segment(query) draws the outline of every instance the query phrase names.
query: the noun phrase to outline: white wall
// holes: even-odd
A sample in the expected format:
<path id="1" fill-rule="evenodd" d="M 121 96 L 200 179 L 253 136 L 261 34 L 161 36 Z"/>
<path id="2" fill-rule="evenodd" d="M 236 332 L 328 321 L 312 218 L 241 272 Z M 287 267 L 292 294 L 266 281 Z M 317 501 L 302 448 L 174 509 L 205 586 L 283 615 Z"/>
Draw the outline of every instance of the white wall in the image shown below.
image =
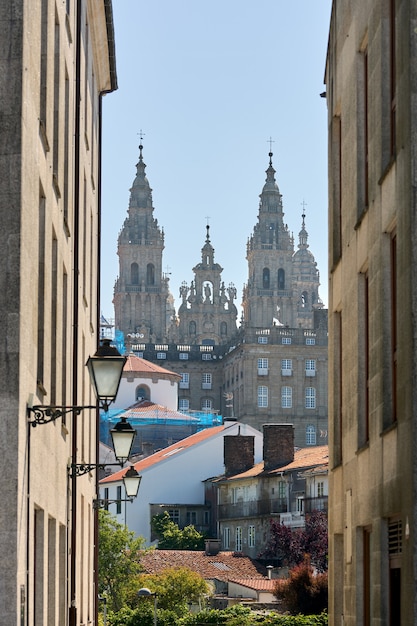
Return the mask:
<path id="1" fill-rule="evenodd" d="M 144 536 L 148 545 L 150 541 L 150 503 L 179 504 L 204 504 L 204 489 L 203 480 L 224 473 L 224 436 L 237 434 L 240 428 L 240 435 L 255 435 L 255 463 L 262 461 L 262 434 L 248 425 L 233 423 L 215 436 L 187 449 L 183 453 L 179 452 L 169 456 L 150 467 L 141 469 L 141 463 L 146 464 L 147 460 L 139 462 L 136 466 L 142 478 L 138 495 L 133 503 L 122 504 L 122 513 L 117 516 L 119 522 L 124 523 L 137 535 Z M 100 497 L 104 497 L 103 487 L 109 487 L 109 498 L 116 498 L 116 488 L 119 483 L 106 483 L 100 486 Z M 116 515 L 116 505 L 110 505 L 110 512 Z M 181 447 L 180 441 L 177 448 Z"/>
<path id="2" fill-rule="evenodd" d="M 155 376 L 147 378 L 139 375 L 132 378 L 130 374 L 129 378 L 123 375 L 115 402 L 111 406 L 111 410 L 125 410 L 136 402 L 135 396 L 137 387 L 144 385 L 150 389 L 150 401 L 156 404 L 159 404 L 171 410 L 177 410 L 178 404 L 178 382 L 157 378 Z"/>

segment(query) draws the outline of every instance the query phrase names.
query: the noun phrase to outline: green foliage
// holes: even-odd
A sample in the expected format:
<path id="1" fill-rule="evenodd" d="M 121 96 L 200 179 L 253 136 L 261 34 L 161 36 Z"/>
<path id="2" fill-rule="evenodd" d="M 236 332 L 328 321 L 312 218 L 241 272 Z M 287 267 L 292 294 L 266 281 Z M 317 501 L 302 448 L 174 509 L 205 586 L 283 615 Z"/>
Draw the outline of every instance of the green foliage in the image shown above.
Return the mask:
<path id="1" fill-rule="evenodd" d="M 219 626 L 328 626 L 328 614 L 324 612 L 319 615 L 282 615 L 274 612 L 270 612 L 265 615 L 256 614 L 247 607 L 238 604 L 223 610 L 216 610 L 214 609 L 201 611 L 197 614 L 190 614 L 178 620 L 177 626 L 203 626 L 206 624 L 215 624 Z"/>
<path id="2" fill-rule="evenodd" d="M 290 613 L 295 614 L 302 613 L 306 615 L 318 614 L 327 608 L 328 594 L 328 590 L 327 573 L 323 573 L 315 574 L 308 558 L 305 558 L 304 562 L 291 570 L 288 580 L 278 580 L 276 586 L 275 595 L 279 598 L 283 600 L 285 607 Z"/>
<path id="3" fill-rule="evenodd" d="M 187 612 L 189 603 L 198 604 L 204 601 L 205 596 L 210 592 L 209 587 L 202 577 L 188 568 L 171 568 L 165 569 L 161 574 L 141 574 L 137 580 L 138 589 L 145 587 L 150 589 L 157 594 L 157 601 L 159 609 L 168 609 L 175 612 L 178 616 Z M 139 598 L 136 602 L 143 602 L 144 598 Z"/>
<path id="4" fill-rule="evenodd" d="M 99 594 L 107 596 L 107 604 L 109 611 L 119 611 L 126 603 L 126 599 L 131 592 L 138 589 L 136 581 L 141 569 L 138 553 L 144 548 L 144 539 L 135 537 L 134 533 L 118 522 L 108 511 L 100 510 L 99 515 L 98 571 L 99 586 L 98 590 Z"/>
<path id="5" fill-rule="evenodd" d="M 171 520 L 167 511 L 153 517 L 151 521 L 151 526 L 154 533 L 158 538 L 158 549 L 177 550 L 200 550 L 204 549 L 205 538 L 204 535 L 198 532 L 193 525 L 186 526 L 182 531 L 176 523 Z"/>

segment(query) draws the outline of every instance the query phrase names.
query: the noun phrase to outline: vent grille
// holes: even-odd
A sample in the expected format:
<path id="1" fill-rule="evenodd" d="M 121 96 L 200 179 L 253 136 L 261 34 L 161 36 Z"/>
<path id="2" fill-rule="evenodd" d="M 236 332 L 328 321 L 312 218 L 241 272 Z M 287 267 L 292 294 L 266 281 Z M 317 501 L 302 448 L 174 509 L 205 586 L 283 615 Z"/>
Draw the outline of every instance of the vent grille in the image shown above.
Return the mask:
<path id="1" fill-rule="evenodd" d="M 388 550 L 390 556 L 398 555 L 402 553 L 402 522 L 400 519 L 395 521 L 391 521 L 388 526 Z"/>

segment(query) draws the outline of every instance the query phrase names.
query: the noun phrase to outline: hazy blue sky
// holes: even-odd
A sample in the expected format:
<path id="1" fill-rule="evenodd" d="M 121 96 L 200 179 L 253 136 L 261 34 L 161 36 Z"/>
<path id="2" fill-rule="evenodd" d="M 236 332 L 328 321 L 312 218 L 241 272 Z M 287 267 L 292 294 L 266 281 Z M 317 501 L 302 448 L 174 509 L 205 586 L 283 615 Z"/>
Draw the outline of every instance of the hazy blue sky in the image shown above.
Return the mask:
<path id="1" fill-rule="evenodd" d="M 215 261 L 224 268 L 222 276 L 226 285 L 233 281 L 238 291 L 238 305 L 247 276 L 246 243 L 257 221 L 259 197 L 264 183 L 271 137 L 276 180 L 283 196 L 285 219 L 297 245 L 304 200 L 310 248 L 317 261 L 321 278 L 321 297 L 327 306 L 327 121 L 326 100 L 322 98 L 331 0 L 147 0 L 113 0 L 119 90 L 104 97 L 103 162 L 103 209 L 102 312 L 107 317 L 114 317 L 112 301 L 114 281 L 118 275 L 117 238 L 127 213 L 130 189 L 136 173 L 140 129 L 144 132 L 143 142 L 147 176 L 153 191 L 154 215 L 165 232 L 164 271 L 170 272 L 171 291 L 178 307 L 180 283 L 194 279 L 192 269 L 200 260 L 209 216 L 211 242 L 215 249 Z"/>

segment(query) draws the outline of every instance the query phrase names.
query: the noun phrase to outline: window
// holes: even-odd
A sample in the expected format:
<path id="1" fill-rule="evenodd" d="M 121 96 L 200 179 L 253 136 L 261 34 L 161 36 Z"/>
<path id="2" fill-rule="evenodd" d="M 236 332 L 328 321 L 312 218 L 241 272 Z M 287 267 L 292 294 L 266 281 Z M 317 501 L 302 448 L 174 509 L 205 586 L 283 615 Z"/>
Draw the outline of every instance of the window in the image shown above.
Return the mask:
<path id="1" fill-rule="evenodd" d="M 235 549 L 237 552 L 241 552 L 242 550 L 242 527 L 236 527 L 235 540 Z"/>
<path id="2" fill-rule="evenodd" d="M 210 399 L 203 399 L 201 404 L 202 410 L 211 410 L 212 408 L 212 400 Z"/>
<path id="3" fill-rule="evenodd" d="M 195 335 L 196 333 L 196 325 L 195 321 L 191 321 L 189 324 L 189 334 L 191 335 Z"/>
<path id="4" fill-rule="evenodd" d="M 316 360 L 314 359 L 306 359 L 305 362 L 305 375 L 308 376 L 315 376 L 316 370 Z"/>
<path id="5" fill-rule="evenodd" d="M 284 408 L 292 408 L 292 387 L 287 386 L 283 386 L 281 389 L 281 407 Z"/>
<path id="6" fill-rule="evenodd" d="M 212 354 L 210 353 L 203 353 L 202 356 L 202 360 L 207 360 L 207 361 L 212 359 Z"/>
<path id="7" fill-rule="evenodd" d="M 122 510 L 122 501 L 121 503 L 122 497 L 122 488 L 121 486 L 117 486 L 117 492 L 116 501 L 117 499 L 116 508 L 116 512 L 117 514 L 121 514 Z"/>
<path id="8" fill-rule="evenodd" d="M 157 359 L 162 360 L 166 359 L 166 353 L 164 352 L 158 352 L 156 356 L 157 356 Z"/>
<path id="9" fill-rule="evenodd" d="M 212 389 L 212 374 L 210 373 L 203 373 L 202 376 L 202 389 Z"/>
<path id="10" fill-rule="evenodd" d="M 258 407 L 263 408 L 268 407 L 268 387 L 264 386 L 259 386 L 258 389 Z"/>
<path id="11" fill-rule="evenodd" d="M 292 359 L 282 359 L 281 362 L 281 372 L 282 376 L 291 376 L 292 374 Z"/>
<path id="12" fill-rule="evenodd" d="M 150 400 L 150 391 L 148 387 L 146 386 L 141 385 L 136 388 L 135 396 L 136 400 L 136 401 L 149 400 Z"/>
<path id="13" fill-rule="evenodd" d="M 285 288 L 285 270 L 281 268 L 278 271 L 278 290 L 284 290 Z"/>
<path id="14" fill-rule="evenodd" d="M 179 355 L 179 360 L 188 360 L 189 358 L 189 354 L 184 352 L 180 352 Z"/>
<path id="15" fill-rule="evenodd" d="M 267 375 L 268 373 L 268 358 L 258 358 L 258 375 Z"/>
<path id="16" fill-rule="evenodd" d="M 155 284 L 155 269 L 153 264 L 149 263 L 147 266 L 147 274 L 146 283 L 151 286 Z"/>
<path id="17" fill-rule="evenodd" d="M 187 521 L 187 525 L 191 525 L 195 526 L 197 523 L 197 515 L 196 511 L 187 511 L 186 516 Z"/>
<path id="18" fill-rule="evenodd" d="M 180 514 L 179 509 L 169 509 L 168 512 L 170 518 L 175 524 L 179 525 L 180 518 Z"/>
<path id="19" fill-rule="evenodd" d="M 255 546 L 255 527 L 254 525 L 250 525 L 248 531 L 248 544 L 249 548 L 254 548 Z"/>
<path id="20" fill-rule="evenodd" d="M 290 337 L 282 337 L 282 344 L 285 345 L 290 345 L 292 342 L 292 338 Z"/>
<path id="21" fill-rule="evenodd" d="M 220 327 L 220 334 L 222 337 L 226 337 L 227 335 L 227 323 L 225 322 L 221 322 Z"/>
<path id="22" fill-rule="evenodd" d="M 282 481 L 281 480 L 278 484 L 278 498 L 281 500 L 285 500 L 287 495 L 286 490 L 286 482 Z"/>
<path id="23" fill-rule="evenodd" d="M 319 481 L 317 484 L 317 496 L 319 497 L 323 497 L 324 495 L 324 483 L 323 481 Z"/>
<path id="24" fill-rule="evenodd" d="M 225 527 L 223 530 L 223 546 L 224 550 L 229 550 L 230 548 L 230 529 L 229 527 Z"/>
<path id="25" fill-rule="evenodd" d="M 258 336 L 258 344 L 267 344 L 268 342 L 268 337 L 262 336 Z"/>
<path id="26" fill-rule="evenodd" d="M 316 429 L 314 425 L 308 425 L 306 428 L 306 445 L 316 445 Z"/>
<path id="27" fill-rule="evenodd" d="M 139 283 L 139 268 L 137 263 L 135 262 L 131 264 L 131 284 L 134 285 L 138 285 Z"/>
<path id="28" fill-rule="evenodd" d="M 270 287 L 270 272 L 268 268 L 264 268 L 263 271 L 263 289 L 269 289 Z"/>
<path id="29" fill-rule="evenodd" d="M 316 389 L 313 387 L 307 387 L 305 390 L 305 408 L 311 409 L 315 409 L 316 407 Z"/>
<path id="30" fill-rule="evenodd" d="M 178 405 L 179 411 L 188 411 L 189 409 L 189 399 L 187 398 L 180 398 L 179 401 Z"/>
<path id="31" fill-rule="evenodd" d="M 306 337 L 305 343 L 307 344 L 305 345 L 315 345 L 316 341 L 315 337 Z"/>
<path id="32" fill-rule="evenodd" d="M 189 377 L 190 379 L 189 373 L 184 373 L 184 372 L 179 375 L 181 375 L 181 379 L 179 384 L 179 388 L 182 389 L 189 389 Z"/>

